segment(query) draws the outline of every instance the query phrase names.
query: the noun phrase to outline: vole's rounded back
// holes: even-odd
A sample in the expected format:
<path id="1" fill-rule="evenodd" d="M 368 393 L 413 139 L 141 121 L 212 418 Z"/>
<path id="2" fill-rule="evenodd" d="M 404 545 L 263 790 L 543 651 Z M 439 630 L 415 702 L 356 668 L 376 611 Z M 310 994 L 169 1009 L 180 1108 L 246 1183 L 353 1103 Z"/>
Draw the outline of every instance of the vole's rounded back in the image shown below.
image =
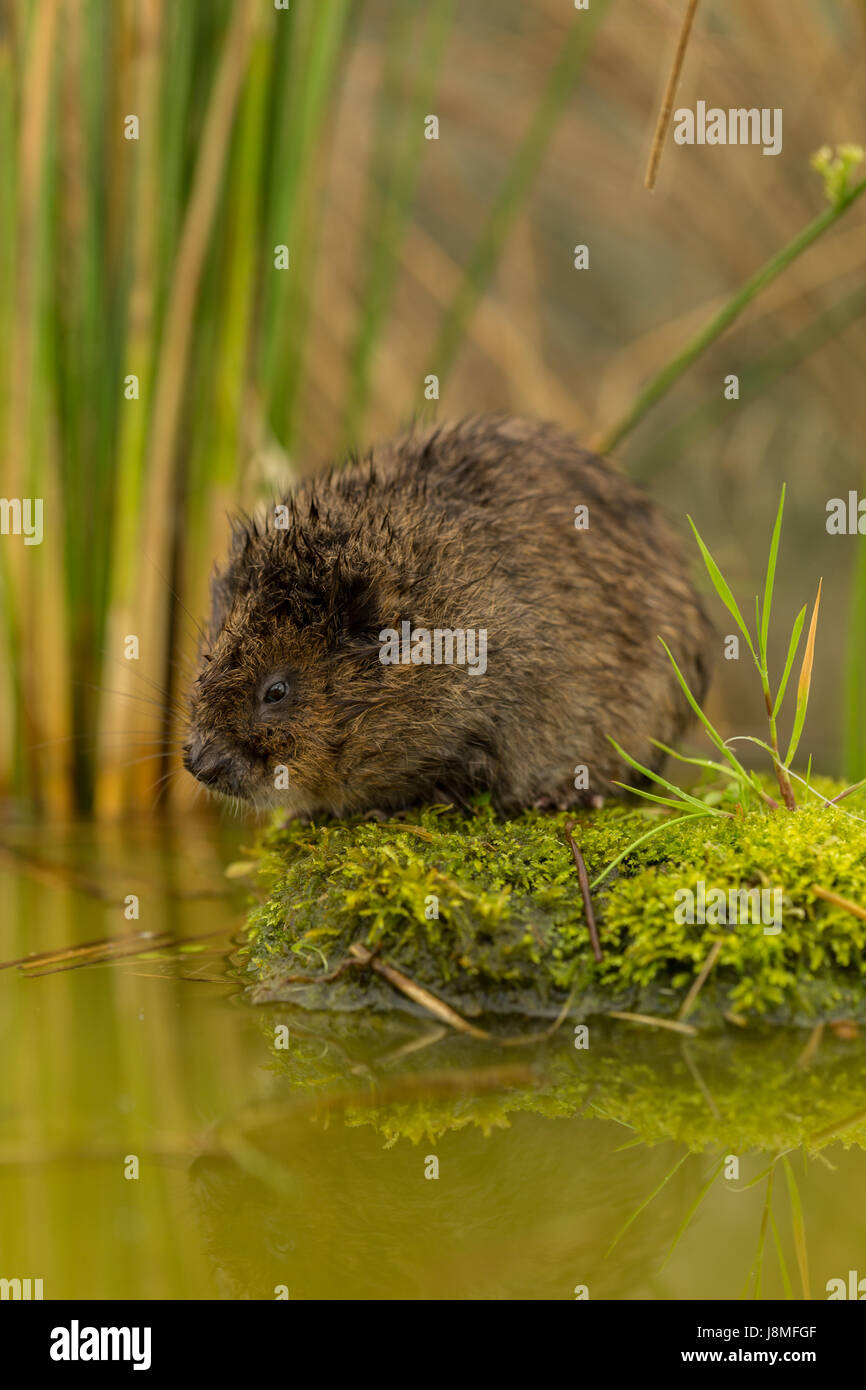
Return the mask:
<path id="1" fill-rule="evenodd" d="M 610 734 L 644 765 L 659 766 L 651 739 L 674 743 L 688 722 L 689 710 L 658 636 L 666 641 L 698 699 L 704 695 L 709 628 L 674 538 L 649 499 L 617 471 L 551 426 L 509 418 L 485 417 L 415 431 L 373 451 L 369 458 L 300 488 L 261 525 L 237 525 L 229 565 L 215 582 L 209 645 L 193 692 L 187 766 L 202 782 L 230 795 L 303 813 L 390 809 L 443 796 L 458 800 L 487 789 L 502 808 L 584 801 L 632 775 L 607 740 Z"/>

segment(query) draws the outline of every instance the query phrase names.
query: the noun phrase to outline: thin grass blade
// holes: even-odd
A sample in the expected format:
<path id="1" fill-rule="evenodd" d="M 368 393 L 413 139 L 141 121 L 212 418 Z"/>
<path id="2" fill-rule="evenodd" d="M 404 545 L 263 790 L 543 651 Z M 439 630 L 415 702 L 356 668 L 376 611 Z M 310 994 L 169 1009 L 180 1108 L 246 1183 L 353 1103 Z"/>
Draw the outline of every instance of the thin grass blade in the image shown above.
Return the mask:
<path id="1" fill-rule="evenodd" d="M 761 660 L 765 673 L 767 666 L 767 643 L 777 561 L 786 491 L 786 485 L 782 484 L 781 496 L 772 536 L 765 582 L 763 607 L 761 613 L 759 637 Z"/>
<path id="2" fill-rule="evenodd" d="M 782 1161 L 786 1176 L 791 1205 L 793 1235 L 803 1297 L 806 1301 L 810 1300 L 808 1262 L 804 1220 L 801 1199 L 792 1168 L 787 1158 L 783 1158 Z"/>
<path id="3" fill-rule="evenodd" d="M 688 515 L 688 520 L 696 539 L 711 581 L 717 593 L 735 620 L 746 640 L 753 658 L 760 669 L 760 663 L 747 625 L 731 590 L 701 536 L 692 518 Z"/>
<path id="4" fill-rule="evenodd" d="M 807 609 L 805 604 L 795 619 L 782 677 L 772 712 L 772 718 L 776 718 L 782 705 L 790 673 L 799 643 Z"/>
<path id="5" fill-rule="evenodd" d="M 797 750 L 805 721 L 808 703 L 814 659 L 815 639 L 821 595 L 822 582 L 820 580 L 812 616 L 798 684 L 797 706 L 793 731 L 784 762 L 786 767 L 790 764 Z"/>
<path id="6" fill-rule="evenodd" d="M 684 677 L 672 653 L 662 637 L 658 637 L 671 662 L 680 684 L 690 705 L 715 745 L 734 769 L 744 777 L 748 779 L 747 771 L 730 751 L 725 741 L 706 716 Z"/>

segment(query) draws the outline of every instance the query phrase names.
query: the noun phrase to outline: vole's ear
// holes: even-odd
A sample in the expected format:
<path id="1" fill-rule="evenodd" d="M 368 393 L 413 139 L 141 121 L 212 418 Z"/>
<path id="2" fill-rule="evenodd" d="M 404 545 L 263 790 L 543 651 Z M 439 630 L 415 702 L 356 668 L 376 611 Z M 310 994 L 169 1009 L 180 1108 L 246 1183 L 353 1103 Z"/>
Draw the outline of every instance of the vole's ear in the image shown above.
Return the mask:
<path id="1" fill-rule="evenodd" d="M 369 571 L 362 565 L 349 562 L 338 556 L 334 564 L 328 606 L 328 625 L 331 638 L 337 645 L 365 646 L 374 641 L 378 651 L 378 633 L 381 627 L 381 600 L 377 585 Z"/>

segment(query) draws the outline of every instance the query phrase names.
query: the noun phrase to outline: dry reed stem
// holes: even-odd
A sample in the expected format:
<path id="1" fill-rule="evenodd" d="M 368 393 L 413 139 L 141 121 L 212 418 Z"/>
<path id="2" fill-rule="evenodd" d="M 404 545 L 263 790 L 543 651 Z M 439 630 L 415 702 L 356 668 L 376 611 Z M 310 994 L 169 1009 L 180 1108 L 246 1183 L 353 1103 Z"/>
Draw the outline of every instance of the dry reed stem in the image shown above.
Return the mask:
<path id="1" fill-rule="evenodd" d="M 669 127 L 673 104 L 698 3 L 698 0 L 689 0 L 658 118 L 645 180 L 645 188 L 654 190 L 658 167 L 664 143 Z"/>
<path id="2" fill-rule="evenodd" d="M 718 957 L 722 946 L 722 940 L 718 939 L 713 944 L 703 964 L 684 1001 L 679 1014 L 680 1021 L 684 1021 L 692 1011 L 698 996 Z"/>
<path id="3" fill-rule="evenodd" d="M 866 921 L 866 908 L 859 904 L 841 895 L 817 885 L 812 885 L 812 890 L 816 895 L 832 904 L 841 908 Z"/>
<path id="4" fill-rule="evenodd" d="M 647 1026 L 659 1027 L 691 1037 L 698 1036 L 698 1030 L 692 1026 L 681 1022 L 643 1014 L 624 1011 L 608 1011 L 604 1016 L 611 1018 L 632 1022 Z"/>

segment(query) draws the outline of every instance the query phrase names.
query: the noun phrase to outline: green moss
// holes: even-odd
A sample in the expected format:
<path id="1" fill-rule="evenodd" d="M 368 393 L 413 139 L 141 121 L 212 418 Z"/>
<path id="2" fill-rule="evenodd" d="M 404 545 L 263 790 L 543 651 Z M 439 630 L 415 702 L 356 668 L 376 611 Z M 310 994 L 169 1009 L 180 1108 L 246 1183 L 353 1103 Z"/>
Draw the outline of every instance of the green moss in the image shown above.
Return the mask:
<path id="1" fill-rule="evenodd" d="M 250 915 L 246 965 L 258 1000 L 290 999 L 310 1007 L 395 1009 L 416 1007 L 372 971 L 348 971 L 331 983 L 291 984 L 287 974 L 324 974 L 343 962 L 353 941 L 362 944 L 467 1017 L 488 1014 L 555 1016 L 568 999 L 575 1020 L 617 1008 L 673 1016 L 717 939 L 722 947 L 690 1021 L 708 1024 L 730 1010 L 776 1022 L 803 1024 L 822 1018 L 866 1019 L 866 920 L 821 898 L 815 886 L 866 904 L 866 818 L 863 794 L 832 808 L 813 798 L 800 810 L 699 819 L 670 826 L 632 851 L 594 893 L 604 960 L 593 959 L 574 863 L 564 836 L 566 815 L 533 812 L 504 820 L 482 803 L 466 814 L 439 807 L 406 814 L 399 822 L 354 821 L 271 827 L 257 850 L 266 898 Z M 677 890 L 695 889 L 699 879 L 710 889 L 780 889 L 782 914 L 779 934 L 766 934 L 760 922 L 725 925 L 676 921 Z M 574 832 L 593 879 L 630 843 L 660 821 L 619 803 L 577 815 Z M 818 782 L 825 796 L 839 789 Z"/>

